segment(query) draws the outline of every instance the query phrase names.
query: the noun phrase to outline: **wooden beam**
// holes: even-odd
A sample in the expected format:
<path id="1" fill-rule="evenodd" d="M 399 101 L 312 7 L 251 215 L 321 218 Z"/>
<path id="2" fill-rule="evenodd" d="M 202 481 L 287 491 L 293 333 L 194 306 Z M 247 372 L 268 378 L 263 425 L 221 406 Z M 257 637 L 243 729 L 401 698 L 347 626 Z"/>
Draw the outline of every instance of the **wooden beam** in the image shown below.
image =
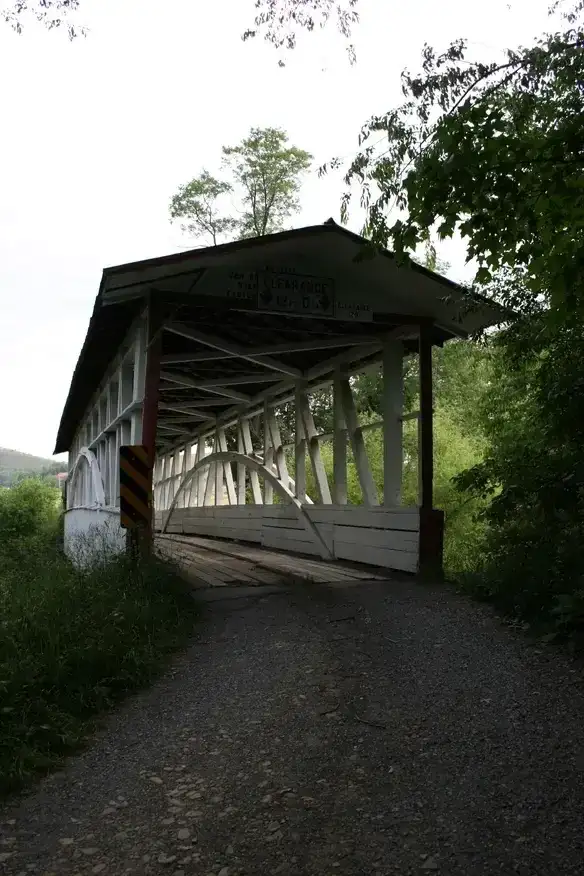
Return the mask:
<path id="1" fill-rule="evenodd" d="M 332 504 L 331 495 L 325 468 L 321 456 L 319 442 L 311 410 L 309 404 L 308 396 L 305 390 L 301 390 L 298 394 L 297 404 L 299 402 L 304 434 L 306 440 L 320 503 L 327 504 Z"/>
<path id="2" fill-rule="evenodd" d="M 246 472 L 245 467 L 240 461 L 237 465 L 237 505 L 246 505 Z M 245 454 L 245 450 L 242 430 L 241 421 L 238 421 L 237 426 L 237 433 L 238 453 Z"/>
<path id="3" fill-rule="evenodd" d="M 251 397 L 235 390 L 230 390 L 223 387 L 204 387 L 195 379 L 187 375 L 179 374 L 181 375 L 166 371 L 160 371 L 160 379 L 197 389 L 201 389 L 207 392 L 244 402 L 249 401 Z"/>
<path id="4" fill-rule="evenodd" d="M 295 495 L 301 503 L 306 503 L 307 498 L 306 493 L 306 441 L 304 435 L 304 430 L 301 410 L 300 405 L 300 397 L 303 390 L 301 386 L 297 386 L 295 396 L 295 412 L 296 416 L 295 421 Z"/>
<path id="5" fill-rule="evenodd" d="M 333 387 L 333 417 L 334 421 L 333 444 L 333 485 L 334 503 L 343 505 L 347 503 L 347 427 L 341 397 L 341 380 L 346 377 L 340 366 L 336 369 Z"/>
<path id="6" fill-rule="evenodd" d="M 278 476 L 286 488 L 290 489 L 290 481 L 284 449 L 282 445 L 281 436 L 274 409 L 272 407 L 268 412 L 268 422 L 269 432 L 277 469 Z"/>
<path id="7" fill-rule="evenodd" d="M 170 322 L 163 327 L 169 331 L 225 353 L 254 363 L 275 371 L 292 376 L 300 376 L 301 370 L 265 356 L 260 357 L 249 353 L 242 347 L 209 334 L 201 332 L 179 323 Z"/>
<path id="8" fill-rule="evenodd" d="M 254 455 L 253 445 L 250 431 L 249 420 L 242 420 L 241 423 L 242 437 L 245 450 L 245 455 L 250 456 Z M 253 500 L 255 504 L 263 504 L 263 500 L 257 471 L 250 470 L 250 481 L 252 492 Z"/>
<path id="9" fill-rule="evenodd" d="M 166 405 L 161 405 L 159 408 L 159 420 L 166 422 L 184 422 L 187 420 L 192 420 L 213 421 L 214 418 L 207 413 L 193 409 L 189 409 L 176 406 Z M 182 414 L 185 416 L 179 417 L 165 417 L 165 413 L 171 413 Z"/>
<path id="10" fill-rule="evenodd" d="M 257 373 L 241 375 L 237 374 L 222 378 L 217 378 L 210 380 L 205 380 L 197 381 L 197 387 L 201 389 L 233 385 L 253 383 L 272 383 L 277 382 L 281 379 L 280 375 L 273 373 Z"/>
<path id="11" fill-rule="evenodd" d="M 237 500 L 231 465 L 231 462 L 223 462 L 223 474 L 226 486 L 228 501 L 230 505 L 237 505 Z M 218 444 L 220 452 L 228 452 L 225 429 L 220 428 L 218 431 Z"/>
<path id="12" fill-rule="evenodd" d="M 156 450 L 156 442 L 159 396 L 160 370 L 162 312 L 159 304 L 154 302 L 150 296 L 148 302 L 145 333 L 146 348 L 144 352 L 146 358 L 143 377 L 144 383 L 144 390 L 142 407 L 141 444 L 145 447 L 149 462 L 147 478 L 147 489 L 151 495 L 153 488 L 153 472 Z M 153 497 L 149 501 L 149 516 L 143 536 L 143 549 L 147 554 L 152 547 L 153 529 Z M 132 535 L 128 536 L 131 550 Z M 139 382 L 142 377 L 138 376 Z"/>
<path id="13" fill-rule="evenodd" d="M 263 429 L 264 437 L 264 463 L 268 470 L 272 472 L 274 457 L 274 451 L 271 439 L 269 424 L 270 409 L 267 401 L 264 401 L 264 408 Z M 264 481 L 264 504 L 273 504 L 273 486 L 266 478 Z"/>
<path id="14" fill-rule="evenodd" d="M 210 506 L 215 492 L 214 485 L 215 487 L 215 465 L 213 462 L 209 467 L 205 485 L 203 503 L 204 506 Z M 215 453 L 218 449 L 216 445 L 216 437 L 214 441 L 213 452 Z M 213 504 L 216 504 L 216 496 L 215 501 Z"/>
<path id="15" fill-rule="evenodd" d="M 365 504 L 369 506 L 379 506 L 377 491 L 370 467 L 361 427 L 360 428 L 349 379 L 344 377 L 340 382 L 340 397 L 352 447 L 353 453 Z"/>
<path id="16" fill-rule="evenodd" d="M 361 345 L 367 341 L 366 336 L 354 335 L 345 335 L 317 337 L 301 341 L 292 340 L 278 344 L 244 348 L 247 355 L 256 356 L 276 355 Z M 176 364 L 220 360 L 228 358 L 239 358 L 235 353 L 226 353 L 220 349 L 208 352 L 189 352 L 163 355 L 161 359 L 162 364 Z"/>
<path id="17" fill-rule="evenodd" d="M 432 510 L 433 504 L 433 398 L 432 375 L 432 326 L 425 324 L 420 325 L 419 342 L 420 411 L 420 435 L 419 464 L 421 480 L 421 507 Z"/>
<path id="18" fill-rule="evenodd" d="M 403 344 L 398 341 L 385 341 L 383 349 L 383 394 L 382 399 L 383 421 L 383 463 L 384 481 L 383 504 L 389 507 L 401 506 L 403 455 L 403 427 L 402 423 L 403 407 Z"/>
<path id="19" fill-rule="evenodd" d="M 180 401 L 181 408 L 184 410 L 212 407 L 224 406 L 226 403 L 224 399 L 220 397 L 190 398 L 190 395 L 184 398 L 184 402 Z M 192 388 L 184 386 L 173 385 L 171 386 L 160 386 L 161 393 L 174 393 Z M 171 400 L 158 406 L 162 408 L 166 404 L 177 404 Z"/>
<path id="20" fill-rule="evenodd" d="M 272 399 L 273 406 L 278 406 L 295 399 L 297 381 L 286 379 L 262 390 L 249 399 L 245 405 L 240 403 L 230 407 L 218 416 L 217 422 L 227 428 L 235 424 L 238 419 L 245 420 L 263 411 L 263 403 L 265 399 Z M 355 370 L 359 365 L 359 361 L 381 352 L 382 341 L 362 346 L 357 346 L 330 359 L 315 368 L 307 372 L 312 375 L 306 386 L 312 391 L 327 387 L 332 381 L 332 376 L 337 365 L 347 366 L 347 370 Z M 192 438 L 200 436 L 210 437 L 213 433 L 213 427 L 202 425 L 200 429 L 194 432 Z M 395 339 L 395 332 L 386 333 L 382 336 Z M 367 429 L 366 424 L 361 430 Z"/>

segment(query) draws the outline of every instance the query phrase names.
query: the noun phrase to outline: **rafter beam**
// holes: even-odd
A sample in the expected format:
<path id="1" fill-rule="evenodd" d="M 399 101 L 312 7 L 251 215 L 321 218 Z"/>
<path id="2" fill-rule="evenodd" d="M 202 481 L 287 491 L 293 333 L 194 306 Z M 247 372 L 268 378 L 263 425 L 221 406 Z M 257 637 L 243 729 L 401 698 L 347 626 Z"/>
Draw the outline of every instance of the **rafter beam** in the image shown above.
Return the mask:
<path id="1" fill-rule="evenodd" d="M 379 335 L 379 339 L 371 338 L 369 343 L 345 350 L 306 372 L 306 388 L 312 392 L 326 387 L 332 383 L 335 370 L 339 366 L 346 366 L 349 373 L 358 369 L 363 360 L 371 361 L 371 357 L 378 353 L 381 362 L 381 349 L 384 340 L 397 340 L 403 338 L 403 332 L 410 332 L 412 328 L 409 323 Z M 218 416 L 217 421 L 223 427 L 230 427 L 240 418 L 244 421 L 252 415 L 262 413 L 264 400 L 270 398 L 275 406 L 281 405 L 295 398 L 296 381 L 288 378 L 262 389 L 244 404 L 236 404 L 228 408 Z M 213 434 L 213 428 L 202 424 L 200 428 L 193 432 L 192 439 Z M 363 426 L 361 432 L 369 427 Z"/>
<path id="2" fill-rule="evenodd" d="M 189 419 L 195 419 L 205 421 L 215 419 L 207 413 L 191 408 L 184 408 L 172 405 L 159 405 L 159 411 L 163 414 L 165 412 L 181 414 L 185 414 L 182 420 Z"/>
<path id="3" fill-rule="evenodd" d="M 222 387 L 204 387 L 195 379 L 187 375 L 180 374 L 180 375 L 165 371 L 160 371 L 160 379 L 197 389 L 201 389 L 204 391 L 236 400 L 242 402 L 247 402 L 250 398 L 248 395 Z"/>
<path id="4" fill-rule="evenodd" d="M 266 356 L 261 357 L 256 354 L 251 354 L 241 347 L 217 337 L 201 332 L 179 323 L 170 322 L 165 324 L 164 329 L 229 355 L 237 357 L 277 372 L 298 378 L 302 372 L 298 369 Z"/>
<path id="5" fill-rule="evenodd" d="M 182 410 L 196 410 L 200 408 L 223 406 L 226 402 L 221 398 L 216 397 L 200 398 L 193 398 L 189 397 L 185 399 L 185 405 L 180 400 L 177 402 L 170 401 L 164 402 L 158 406 L 161 408 L 170 405 L 180 404 Z M 170 386 L 172 387 L 161 387 L 161 391 L 166 392 L 173 392 L 182 389 L 186 389 L 189 387 Z"/>
<path id="6" fill-rule="evenodd" d="M 276 355 L 352 346 L 358 346 L 366 342 L 367 338 L 362 335 L 352 335 L 329 336 L 299 341 L 292 340 L 274 345 L 267 344 L 245 349 L 246 355 L 259 356 Z M 190 352 L 162 355 L 161 364 L 174 364 L 209 361 L 230 358 L 237 358 L 237 354 L 216 350 L 206 352 Z"/>
<path id="7" fill-rule="evenodd" d="M 197 383 L 198 388 L 205 389 L 224 386 L 254 383 L 273 383 L 281 380 L 281 375 L 275 373 L 262 373 L 238 375 L 232 375 L 222 378 L 217 378 L 210 380 L 203 380 Z"/>

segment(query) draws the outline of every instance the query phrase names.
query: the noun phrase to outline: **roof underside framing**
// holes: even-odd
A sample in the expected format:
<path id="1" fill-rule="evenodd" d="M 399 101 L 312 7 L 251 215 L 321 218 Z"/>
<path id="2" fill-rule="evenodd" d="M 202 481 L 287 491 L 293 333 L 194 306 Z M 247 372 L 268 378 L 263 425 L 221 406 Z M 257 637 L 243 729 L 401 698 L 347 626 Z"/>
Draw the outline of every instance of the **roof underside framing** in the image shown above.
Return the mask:
<path id="1" fill-rule="evenodd" d="M 159 408 L 160 448 L 167 452 L 187 442 L 213 437 L 217 429 L 234 426 L 238 421 L 249 419 L 263 413 L 266 402 L 272 407 L 277 407 L 293 400 L 299 382 L 310 392 L 331 386 L 336 369 L 340 366 L 354 372 L 377 366 L 381 360 L 381 351 L 385 340 L 413 340 L 417 338 L 419 326 L 406 324 L 373 336 L 361 336 L 359 344 L 353 337 L 351 344 L 347 344 L 345 339 L 337 344 L 341 351 L 318 362 L 305 370 L 296 369 L 296 377 L 287 376 L 281 379 L 274 375 L 269 364 L 267 374 L 262 373 L 231 375 L 213 380 L 213 391 L 224 390 L 233 383 L 269 384 L 252 395 L 248 395 L 211 418 L 202 420 L 206 415 L 195 406 L 201 403 L 201 399 L 191 400 L 186 393 L 183 403 L 166 402 L 164 390 L 169 382 L 197 391 L 205 390 L 205 381 L 198 382 L 195 377 L 170 375 L 168 371 L 161 372 L 161 403 Z M 323 347 L 324 338 L 314 340 L 314 349 L 329 350 L 333 347 L 330 337 Z M 230 352 L 225 357 L 239 360 L 243 368 L 249 359 L 247 352 L 243 350 L 241 358 Z M 302 352 L 307 352 L 311 342 L 302 342 Z M 226 382 L 223 387 L 217 386 L 222 379 Z M 168 435 L 171 428 L 173 432 L 173 438 Z M 179 430 L 182 422 L 185 430 Z"/>
<path id="2" fill-rule="evenodd" d="M 416 332 L 402 335 L 405 353 L 417 349 L 418 327 L 427 323 L 434 345 L 506 320 L 506 311 L 419 265 L 400 266 L 390 252 L 372 252 L 368 242 L 331 221 L 327 223 L 105 269 L 87 334 L 72 380 L 56 442 L 55 453 L 69 449 L 95 395 L 133 324 L 150 300 L 163 315 L 160 369 L 159 439 L 165 443 L 181 429 L 180 417 L 185 417 L 185 435 L 196 434 L 246 415 L 266 400 L 277 405 L 292 397 L 298 381 L 314 386 L 329 382 L 334 366 L 327 363 L 344 361 L 357 368 L 378 354 L 382 338 L 413 326 Z"/>

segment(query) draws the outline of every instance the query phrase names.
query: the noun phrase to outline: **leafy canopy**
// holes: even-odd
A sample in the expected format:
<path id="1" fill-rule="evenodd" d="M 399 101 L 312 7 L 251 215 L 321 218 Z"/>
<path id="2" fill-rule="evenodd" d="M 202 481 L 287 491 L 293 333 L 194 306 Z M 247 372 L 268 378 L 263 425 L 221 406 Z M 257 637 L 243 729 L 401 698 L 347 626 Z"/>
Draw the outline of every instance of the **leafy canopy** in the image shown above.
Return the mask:
<path id="1" fill-rule="evenodd" d="M 307 152 L 289 144 L 287 134 L 278 128 L 252 128 L 248 136 L 235 146 L 224 147 L 222 166 L 225 178 L 219 179 L 204 170 L 187 184 L 181 186 L 171 200 L 170 209 L 171 221 L 181 220 L 181 229 L 197 238 L 205 238 L 215 245 L 225 239 L 242 238 L 265 235 L 282 229 L 286 221 L 298 208 L 298 195 L 302 176 L 310 167 L 312 156 Z M 227 195 L 231 196 L 231 203 L 224 202 Z"/>
<path id="2" fill-rule="evenodd" d="M 546 302 L 573 302 L 584 262 L 582 235 L 584 231 L 584 37 L 581 2 L 567 18 L 563 32 L 544 34 L 532 47 L 509 50 L 505 62 L 486 64 L 469 60 L 466 43 L 459 39 L 440 54 L 427 45 L 424 50 L 422 70 L 416 77 L 405 71 L 401 78 L 405 102 L 397 108 L 370 119 L 361 130 L 361 149 L 347 171 L 346 182 L 360 185 L 361 196 L 368 209 L 367 232 L 376 245 L 390 245 L 400 255 L 413 251 L 435 226 L 441 239 L 459 232 L 465 240 L 469 257 L 478 260 L 477 284 L 496 284 L 497 291 L 517 306 Z M 349 189 L 343 203 L 345 217 L 352 197 Z M 372 140 L 382 134 L 383 146 Z"/>
<path id="3" fill-rule="evenodd" d="M 256 15 L 254 26 L 243 33 L 243 39 L 247 40 L 263 34 L 265 40 L 277 48 L 290 50 L 296 47 L 296 33 L 299 28 L 311 32 L 318 27 L 324 28 L 332 17 L 336 17 L 337 26 L 341 34 L 349 40 L 353 25 L 358 22 L 357 0 L 291 0 L 255 0 Z M 351 61 L 355 60 L 354 46 L 350 43 L 348 49 Z M 280 58 L 279 65 L 284 66 L 285 62 Z"/>
<path id="4" fill-rule="evenodd" d="M 79 34 L 85 34 L 84 28 L 77 28 L 71 19 L 66 18 L 70 14 L 76 12 L 81 0 L 17 0 L 10 6 L 0 10 L 0 15 L 17 33 L 21 33 L 23 28 L 23 22 L 28 14 L 36 19 L 49 29 L 53 29 L 66 25 L 68 36 L 72 39 Z"/>
<path id="5" fill-rule="evenodd" d="M 300 176 L 310 168 L 312 156 L 308 152 L 288 144 L 288 138 L 285 132 L 276 128 L 252 128 L 248 137 L 236 146 L 223 148 L 225 166 L 231 171 L 236 183 L 243 191 L 244 212 L 240 222 L 241 237 L 259 236 L 281 230 L 285 221 L 299 206 L 297 197 L 300 187 Z"/>
<path id="6" fill-rule="evenodd" d="M 229 216 L 222 216 L 219 211 L 219 201 L 223 196 L 232 192 L 232 185 L 228 182 L 217 179 L 204 169 L 200 174 L 188 183 L 180 186 L 176 194 L 172 197 L 170 207 L 171 220 L 184 220 L 181 224 L 181 230 L 195 237 L 208 236 L 213 245 L 217 245 L 225 235 L 229 235 L 237 229 L 237 220 Z"/>

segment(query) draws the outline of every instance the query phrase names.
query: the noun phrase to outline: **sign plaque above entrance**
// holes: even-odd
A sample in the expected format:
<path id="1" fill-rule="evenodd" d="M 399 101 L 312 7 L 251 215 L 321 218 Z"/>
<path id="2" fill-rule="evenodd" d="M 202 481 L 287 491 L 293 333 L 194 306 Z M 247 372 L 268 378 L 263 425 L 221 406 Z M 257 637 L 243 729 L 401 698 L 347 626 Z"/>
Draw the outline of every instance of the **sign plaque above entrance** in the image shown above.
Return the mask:
<path id="1" fill-rule="evenodd" d="M 324 316 L 332 317 L 334 313 L 335 296 L 334 291 L 334 281 L 330 278 L 292 273 L 271 271 L 260 271 L 258 275 L 258 309 L 301 315 Z"/>

